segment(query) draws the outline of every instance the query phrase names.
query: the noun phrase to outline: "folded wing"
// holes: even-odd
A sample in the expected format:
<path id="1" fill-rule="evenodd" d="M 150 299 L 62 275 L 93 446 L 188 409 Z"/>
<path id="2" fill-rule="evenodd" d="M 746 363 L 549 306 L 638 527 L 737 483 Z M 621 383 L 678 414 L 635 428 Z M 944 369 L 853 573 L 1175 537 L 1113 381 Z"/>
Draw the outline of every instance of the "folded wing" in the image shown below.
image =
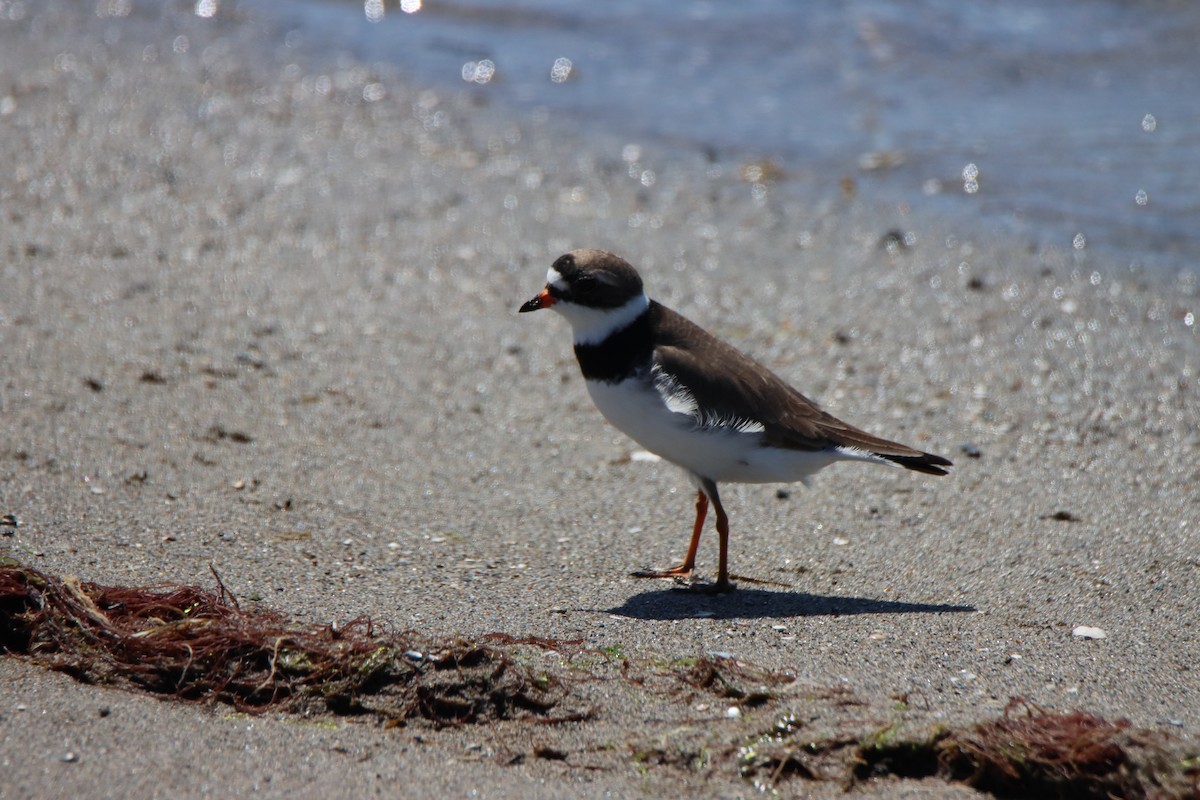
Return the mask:
<path id="1" fill-rule="evenodd" d="M 654 367 L 673 377 L 669 389 L 676 393 L 676 404 L 689 407 L 701 426 L 729 426 L 744 430 L 761 426 L 765 445 L 808 451 L 847 449 L 879 457 L 916 471 L 944 476 L 950 460 L 872 435 L 833 416 L 754 360 L 665 307 L 653 302 L 652 313 L 658 314 L 657 327 L 659 338 Z M 678 400 L 685 397 L 691 404 Z"/>

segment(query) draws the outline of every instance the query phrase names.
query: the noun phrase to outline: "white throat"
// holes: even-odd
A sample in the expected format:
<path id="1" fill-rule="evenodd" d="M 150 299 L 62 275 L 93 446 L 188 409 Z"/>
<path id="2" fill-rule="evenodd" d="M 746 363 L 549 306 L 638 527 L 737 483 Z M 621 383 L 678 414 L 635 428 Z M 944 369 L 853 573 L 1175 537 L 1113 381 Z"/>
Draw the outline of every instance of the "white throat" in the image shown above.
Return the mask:
<path id="1" fill-rule="evenodd" d="M 595 345 L 603 341 L 611 334 L 627 326 L 639 317 L 649 306 L 649 298 L 643 293 L 632 298 L 621 306 L 616 308 L 604 309 L 591 308 L 564 301 L 557 302 L 550 308 L 565 317 L 572 327 L 574 345 Z"/>

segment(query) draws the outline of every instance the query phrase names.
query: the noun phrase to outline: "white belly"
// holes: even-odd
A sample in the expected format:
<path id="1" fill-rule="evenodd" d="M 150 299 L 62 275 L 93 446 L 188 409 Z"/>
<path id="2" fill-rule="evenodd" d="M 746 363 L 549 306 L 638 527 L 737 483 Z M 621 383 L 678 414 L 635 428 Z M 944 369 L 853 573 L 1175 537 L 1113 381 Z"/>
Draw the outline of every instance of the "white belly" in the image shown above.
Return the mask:
<path id="1" fill-rule="evenodd" d="M 671 410 L 658 392 L 649 384 L 634 378 L 618 384 L 587 380 L 587 388 L 595 404 L 608 421 L 649 451 L 695 474 L 718 483 L 725 482 L 760 483 L 806 481 L 807 477 L 832 463 L 852 456 L 836 451 L 797 451 L 763 446 L 761 431 L 741 429 L 733 427 L 698 427 L 694 415 Z"/>

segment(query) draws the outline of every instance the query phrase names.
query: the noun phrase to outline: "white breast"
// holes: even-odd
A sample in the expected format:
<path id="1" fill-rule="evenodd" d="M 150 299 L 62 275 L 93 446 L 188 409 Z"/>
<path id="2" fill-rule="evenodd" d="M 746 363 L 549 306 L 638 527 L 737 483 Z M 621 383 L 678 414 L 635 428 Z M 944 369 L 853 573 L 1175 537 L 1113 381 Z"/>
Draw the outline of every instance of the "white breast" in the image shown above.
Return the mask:
<path id="1" fill-rule="evenodd" d="M 686 402 L 663 397 L 649 380 L 632 378 L 617 384 L 587 380 L 588 391 L 597 407 L 609 422 L 628 435 L 647 450 L 695 474 L 718 482 L 739 482 L 756 483 L 806 481 L 807 477 L 834 462 L 851 456 L 835 451 L 807 452 L 763 446 L 761 429 L 750 425 L 700 426 L 696 415 Z"/>

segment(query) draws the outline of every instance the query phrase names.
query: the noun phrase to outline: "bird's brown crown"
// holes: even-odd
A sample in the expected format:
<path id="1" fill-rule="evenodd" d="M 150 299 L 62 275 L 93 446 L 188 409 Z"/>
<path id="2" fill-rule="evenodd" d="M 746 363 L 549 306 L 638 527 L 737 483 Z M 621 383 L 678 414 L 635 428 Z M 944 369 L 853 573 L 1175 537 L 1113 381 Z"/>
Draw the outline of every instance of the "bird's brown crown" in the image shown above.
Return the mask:
<path id="1" fill-rule="evenodd" d="M 627 261 L 610 252 L 592 249 L 580 249 L 560 256 L 552 266 L 549 278 L 549 290 L 556 300 L 599 309 L 618 308 L 643 292 L 642 280 L 637 272 Z"/>

